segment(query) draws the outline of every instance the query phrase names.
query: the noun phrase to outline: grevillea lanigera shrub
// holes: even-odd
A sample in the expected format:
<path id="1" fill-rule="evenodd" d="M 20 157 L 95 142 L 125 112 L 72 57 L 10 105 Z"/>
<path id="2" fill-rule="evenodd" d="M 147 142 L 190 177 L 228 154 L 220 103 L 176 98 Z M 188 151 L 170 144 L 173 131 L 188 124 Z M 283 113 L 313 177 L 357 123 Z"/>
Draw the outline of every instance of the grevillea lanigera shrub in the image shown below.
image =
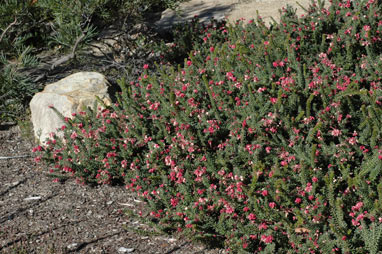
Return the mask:
<path id="1" fill-rule="evenodd" d="M 64 140 L 52 138 L 47 146 L 34 148 L 40 151 L 37 158 L 53 166 L 52 172 L 61 173 L 69 172 L 84 182 L 108 183 L 121 182 L 147 202 L 152 220 L 162 229 L 180 231 L 197 239 L 217 245 L 223 245 L 232 252 L 247 253 L 376 253 L 381 250 L 382 220 L 382 184 L 381 180 L 382 158 L 382 93 L 381 82 L 382 60 L 382 3 L 378 1 L 333 1 L 327 9 L 322 3 L 312 4 L 304 17 L 298 19 L 291 8 L 284 9 L 280 24 L 274 24 L 267 28 L 260 19 L 232 26 L 212 27 L 205 31 L 206 36 L 202 43 L 195 45 L 183 67 L 164 69 L 160 75 L 143 74 L 138 81 L 127 84 L 121 81 L 122 92 L 118 104 L 98 112 L 89 111 L 69 119 L 64 131 Z M 215 40 L 213 35 L 225 36 L 225 40 Z"/>

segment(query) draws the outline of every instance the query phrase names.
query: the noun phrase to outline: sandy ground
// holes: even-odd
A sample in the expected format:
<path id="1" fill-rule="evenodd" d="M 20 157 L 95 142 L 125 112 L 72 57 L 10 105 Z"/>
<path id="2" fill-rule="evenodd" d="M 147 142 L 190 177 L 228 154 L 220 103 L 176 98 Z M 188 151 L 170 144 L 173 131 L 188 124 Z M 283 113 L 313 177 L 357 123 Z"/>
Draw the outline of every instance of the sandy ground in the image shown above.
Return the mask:
<path id="1" fill-rule="evenodd" d="M 183 20 L 191 20 L 196 15 L 203 21 L 208 20 L 213 17 L 217 19 L 227 18 L 231 23 L 241 18 L 245 18 L 247 20 L 253 19 L 257 17 L 257 12 L 262 17 L 266 24 L 272 22 L 272 18 L 278 22 L 280 18 L 279 10 L 288 5 L 297 10 L 297 14 L 300 15 L 306 13 L 303 8 L 307 9 L 312 1 L 308 0 L 299 0 L 298 2 L 295 0 L 193 0 L 182 3 L 179 7 L 178 13 L 168 9 L 162 13 L 162 19 L 155 23 L 158 26 L 165 27 Z"/>

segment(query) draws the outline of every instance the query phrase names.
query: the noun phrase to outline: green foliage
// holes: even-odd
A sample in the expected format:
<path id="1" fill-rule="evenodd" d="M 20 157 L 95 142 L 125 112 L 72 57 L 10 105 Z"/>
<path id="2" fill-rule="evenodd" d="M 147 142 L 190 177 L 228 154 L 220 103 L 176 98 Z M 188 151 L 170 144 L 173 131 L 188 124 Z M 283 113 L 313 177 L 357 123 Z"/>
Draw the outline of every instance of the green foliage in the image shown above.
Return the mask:
<path id="1" fill-rule="evenodd" d="M 0 55 L 0 65 L 1 69 L 0 76 L 0 122 L 13 121 L 20 118 L 20 117 L 26 110 L 29 101 L 37 90 L 36 85 L 26 77 L 22 75 L 17 71 L 21 68 L 36 65 L 37 60 L 29 54 L 30 48 L 25 48 L 19 55 L 15 62 L 10 63 L 5 57 L 4 55 Z"/>
<path id="2" fill-rule="evenodd" d="M 367 249 L 368 253 L 373 254 L 381 253 L 381 248 L 382 248 L 381 244 L 382 230 L 382 225 L 374 222 L 369 225 L 368 227 L 364 221 L 362 224 L 363 229 L 359 230 L 362 238 L 365 244 L 365 248 Z"/>
<path id="3" fill-rule="evenodd" d="M 299 19 L 291 8 L 285 9 L 280 24 L 275 23 L 268 28 L 259 20 L 233 26 L 224 24 L 205 28 L 205 36 L 195 36 L 190 53 L 183 66 L 173 67 L 163 66 L 159 75 L 149 73 L 146 67 L 138 81 L 128 83 L 123 80 L 119 82 L 122 91 L 115 105 L 81 114 L 67 121 L 62 140 L 54 136 L 45 146 L 35 148 L 39 153 L 37 158 L 53 166 L 52 172 L 74 175 L 84 182 L 106 183 L 121 182 L 147 202 L 151 220 L 165 231 L 177 230 L 198 240 L 217 243 L 236 253 L 376 253 L 381 250 L 381 229 L 382 217 L 380 199 L 382 193 L 380 167 L 382 158 L 381 121 L 381 82 L 380 71 L 382 50 L 380 46 L 382 23 L 382 4 L 378 1 L 342 1 L 334 0 L 327 10 L 321 2 L 309 8 L 307 15 Z"/>

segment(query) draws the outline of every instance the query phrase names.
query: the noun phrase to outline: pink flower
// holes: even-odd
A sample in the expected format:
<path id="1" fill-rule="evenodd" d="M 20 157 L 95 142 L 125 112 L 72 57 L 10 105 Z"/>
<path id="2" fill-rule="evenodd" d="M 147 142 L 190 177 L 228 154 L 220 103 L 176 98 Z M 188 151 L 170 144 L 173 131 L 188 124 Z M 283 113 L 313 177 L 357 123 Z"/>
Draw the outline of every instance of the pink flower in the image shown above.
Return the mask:
<path id="1" fill-rule="evenodd" d="M 358 220 L 352 219 L 352 220 L 352 224 L 353 226 L 357 226 L 361 224 L 357 221 Z"/>
<path id="2" fill-rule="evenodd" d="M 270 202 L 269 205 L 269 207 L 273 209 L 274 207 L 275 209 L 276 203 L 274 202 Z"/>
<path id="3" fill-rule="evenodd" d="M 358 221 L 364 220 L 362 219 L 366 216 L 363 214 L 359 214 L 356 219 Z"/>
<path id="4" fill-rule="evenodd" d="M 260 193 L 264 196 L 267 196 L 268 195 L 268 191 L 266 190 L 264 190 Z"/>
<path id="5" fill-rule="evenodd" d="M 225 174 L 225 173 L 224 169 L 222 169 L 218 171 L 218 173 L 220 176 L 224 176 Z"/>
<path id="6" fill-rule="evenodd" d="M 126 168 L 127 166 L 127 161 L 125 160 L 124 159 L 121 163 L 122 168 Z"/>
<path id="7" fill-rule="evenodd" d="M 348 140 L 349 144 L 354 145 L 357 143 L 357 139 L 354 137 L 353 137 Z"/>
<path id="8" fill-rule="evenodd" d="M 172 165 L 172 161 L 173 162 L 171 158 L 171 156 L 166 156 L 165 159 L 165 164 L 168 166 Z"/>
<path id="9" fill-rule="evenodd" d="M 248 219 L 252 221 L 256 220 L 256 215 L 252 213 L 250 213 L 247 217 Z"/>
<path id="10" fill-rule="evenodd" d="M 262 241 L 267 244 L 270 243 L 272 243 L 273 239 L 273 236 L 271 235 L 262 235 L 261 237 L 261 241 Z"/>
<path id="11" fill-rule="evenodd" d="M 269 45 L 269 41 L 264 41 L 264 45 L 266 46 Z"/>
<path id="12" fill-rule="evenodd" d="M 171 198 L 171 205 L 174 207 L 176 207 L 179 201 L 177 198 L 173 199 L 175 198 Z"/>
<path id="13" fill-rule="evenodd" d="M 312 189 L 312 186 L 310 182 L 308 182 L 306 187 L 305 190 L 305 191 L 309 193 Z"/>
<path id="14" fill-rule="evenodd" d="M 265 223 L 261 223 L 258 228 L 261 230 L 263 229 L 266 230 L 268 228 L 266 224 Z"/>
<path id="15" fill-rule="evenodd" d="M 296 204 L 300 204 L 302 201 L 302 199 L 300 198 L 296 198 L 295 201 Z"/>
<path id="16" fill-rule="evenodd" d="M 75 131 L 73 131 L 70 137 L 72 138 L 70 139 L 74 139 L 77 138 L 78 135 L 77 134 Z"/>
<path id="17" fill-rule="evenodd" d="M 149 65 L 148 64 L 144 64 L 143 68 L 146 69 L 150 68 L 149 67 Z"/>
<path id="18" fill-rule="evenodd" d="M 40 146 L 36 146 L 38 147 L 34 147 L 32 151 L 33 152 L 42 151 L 42 147 Z"/>
<path id="19" fill-rule="evenodd" d="M 226 213 L 228 214 L 232 214 L 234 211 L 235 210 L 231 207 L 229 205 L 226 209 Z"/>
<path id="20" fill-rule="evenodd" d="M 159 106 L 160 106 L 160 102 L 156 102 L 152 104 L 151 104 L 149 108 L 150 110 L 154 110 L 154 111 L 158 110 Z"/>
<path id="21" fill-rule="evenodd" d="M 358 211 L 362 208 L 363 204 L 363 202 L 359 202 L 354 206 L 352 206 L 352 211 Z"/>
<path id="22" fill-rule="evenodd" d="M 333 129 L 331 132 L 331 135 L 334 136 L 340 136 L 341 134 L 341 130 L 337 129 Z"/>

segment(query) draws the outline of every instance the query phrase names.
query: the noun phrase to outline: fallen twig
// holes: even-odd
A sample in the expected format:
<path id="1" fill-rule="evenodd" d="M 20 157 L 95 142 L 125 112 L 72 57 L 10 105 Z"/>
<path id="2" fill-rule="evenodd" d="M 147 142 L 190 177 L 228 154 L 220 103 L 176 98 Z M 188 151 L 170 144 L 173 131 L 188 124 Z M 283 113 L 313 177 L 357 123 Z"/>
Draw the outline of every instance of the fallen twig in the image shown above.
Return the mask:
<path id="1" fill-rule="evenodd" d="M 78 44 L 82 41 L 85 36 L 85 35 L 83 32 L 77 39 L 72 49 L 72 51 L 71 53 L 67 55 L 62 57 L 54 62 L 53 63 L 50 69 L 51 70 L 55 69 L 58 66 L 74 58 L 75 56 L 75 51 L 77 50 Z"/>
<path id="2" fill-rule="evenodd" d="M 14 159 L 19 158 L 27 158 L 32 156 L 30 155 L 19 155 L 15 156 L 6 156 L 4 157 L 0 156 L 0 160 Z"/>
<path id="3" fill-rule="evenodd" d="M 6 27 L 3 31 L 0 37 L 0 42 L 1 42 L 5 34 L 11 27 L 17 23 L 17 17 L 15 17 L 15 20 Z"/>

